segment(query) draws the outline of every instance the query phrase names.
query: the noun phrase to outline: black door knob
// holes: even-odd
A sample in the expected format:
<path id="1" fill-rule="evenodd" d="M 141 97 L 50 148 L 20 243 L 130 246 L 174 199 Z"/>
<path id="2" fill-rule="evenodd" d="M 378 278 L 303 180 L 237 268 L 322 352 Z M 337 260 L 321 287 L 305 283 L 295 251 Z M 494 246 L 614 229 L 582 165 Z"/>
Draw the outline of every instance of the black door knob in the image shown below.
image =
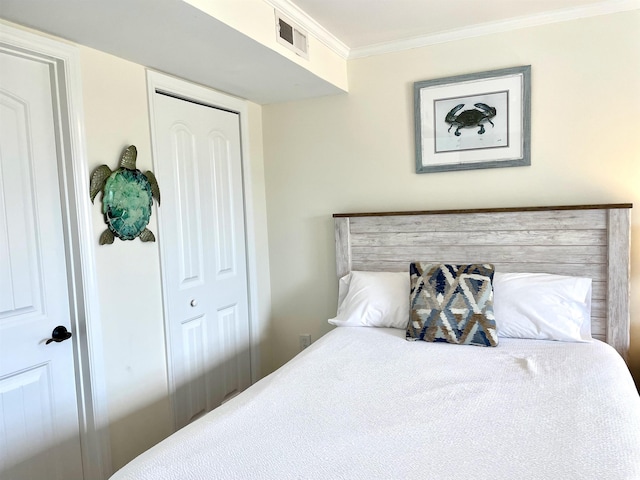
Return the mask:
<path id="1" fill-rule="evenodd" d="M 52 338 L 48 339 L 46 342 L 47 345 L 52 342 L 61 342 L 70 338 L 71 338 L 72 334 L 71 332 L 67 331 L 66 327 L 62 326 L 56 326 L 52 332 Z"/>

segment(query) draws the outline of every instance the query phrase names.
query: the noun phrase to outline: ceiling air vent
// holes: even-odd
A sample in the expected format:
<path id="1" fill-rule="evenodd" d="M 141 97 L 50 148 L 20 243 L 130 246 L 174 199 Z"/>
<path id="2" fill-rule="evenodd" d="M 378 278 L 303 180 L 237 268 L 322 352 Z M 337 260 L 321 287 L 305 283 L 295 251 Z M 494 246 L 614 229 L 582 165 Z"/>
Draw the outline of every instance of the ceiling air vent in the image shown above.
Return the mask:
<path id="1" fill-rule="evenodd" d="M 278 44 L 279 43 L 286 46 L 305 59 L 309 59 L 308 48 L 308 34 L 292 22 L 276 11 L 276 32 Z"/>

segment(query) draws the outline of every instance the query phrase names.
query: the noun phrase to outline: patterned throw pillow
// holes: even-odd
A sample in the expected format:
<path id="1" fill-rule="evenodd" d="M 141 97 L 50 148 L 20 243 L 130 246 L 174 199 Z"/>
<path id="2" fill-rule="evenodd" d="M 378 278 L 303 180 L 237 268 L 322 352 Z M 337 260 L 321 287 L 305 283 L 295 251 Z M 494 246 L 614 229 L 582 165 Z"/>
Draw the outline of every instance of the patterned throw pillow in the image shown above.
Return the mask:
<path id="1" fill-rule="evenodd" d="M 411 289 L 410 298 L 410 319 L 406 334 L 407 340 L 419 340 L 483 346 L 497 346 L 498 340 L 493 310 L 493 294 L 492 281 L 495 268 L 490 264 L 457 265 L 420 263 L 410 264 Z"/>

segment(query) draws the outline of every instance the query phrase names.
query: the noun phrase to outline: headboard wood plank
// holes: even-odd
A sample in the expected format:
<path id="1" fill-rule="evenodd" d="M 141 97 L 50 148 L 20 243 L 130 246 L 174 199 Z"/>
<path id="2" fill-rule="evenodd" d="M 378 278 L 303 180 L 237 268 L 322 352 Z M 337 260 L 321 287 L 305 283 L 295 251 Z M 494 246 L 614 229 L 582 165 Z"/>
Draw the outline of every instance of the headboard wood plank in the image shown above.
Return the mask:
<path id="1" fill-rule="evenodd" d="M 562 264 L 522 263 L 524 262 L 512 263 L 490 262 L 493 263 L 497 271 L 507 272 L 512 273 L 522 272 L 525 265 L 527 268 L 526 272 L 533 273 L 548 273 L 562 275 L 582 276 L 603 281 L 607 281 L 608 275 L 607 266 L 604 264 L 592 264 L 588 265 L 574 264 Z M 408 271 L 409 262 L 418 260 L 429 261 L 430 259 L 424 255 L 410 260 L 404 259 L 392 261 L 378 261 L 374 262 L 369 259 L 353 259 L 351 263 L 351 269 L 344 268 L 343 273 L 347 274 L 350 270 L 369 271 Z M 453 260 L 441 259 L 433 259 L 433 261 L 456 263 Z"/>
<path id="2" fill-rule="evenodd" d="M 342 277 L 351 271 L 351 251 L 350 228 L 350 218 L 336 218 L 335 223 L 336 260 L 336 264 L 338 267 L 338 277 Z"/>
<path id="3" fill-rule="evenodd" d="M 610 319 L 629 318 L 630 299 L 630 210 L 609 210 L 608 244 L 609 248 L 608 307 L 608 315 L 609 321 L 606 328 L 607 344 L 626 346 L 622 356 L 626 357 L 630 340 L 629 323 L 614 322 Z"/>
<path id="4" fill-rule="evenodd" d="M 588 277 L 593 279 L 592 306 L 592 332 L 594 337 L 609 342 L 625 357 L 629 346 L 629 292 L 630 204 L 599 205 L 434 211 L 345 214 L 335 214 L 336 248 L 336 265 L 339 278 L 352 270 L 385 271 L 408 271 L 408 264 L 413 261 L 433 261 L 449 263 L 492 262 L 498 272 L 538 272 Z"/>
<path id="5" fill-rule="evenodd" d="M 608 239 L 605 226 L 599 229 L 579 230 L 523 230 L 513 231 L 509 230 L 477 231 L 467 231 L 462 240 L 464 245 L 500 245 L 504 244 L 533 246 L 538 245 L 607 245 Z M 398 232 L 388 232 L 383 235 L 393 237 L 393 242 L 399 245 L 409 246 L 422 246 L 424 243 L 450 245 L 461 240 L 459 231 L 425 231 L 408 233 Z M 389 239 L 380 240 L 380 235 L 370 233 L 366 234 L 360 232 L 351 232 L 351 246 L 356 247 L 372 247 L 384 245 Z"/>
<path id="6" fill-rule="evenodd" d="M 352 247 L 352 256 L 356 257 L 367 255 L 370 261 L 407 260 L 418 259 L 422 257 L 433 258 L 441 258 L 445 261 L 450 262 L 469 263 L 482 262 L 483 258 L 491 257 L 495 263 L 519 263 L 524 256 L 532 263 L 591 264 L 607 264 L 607 250 L 605 246 L 583 246 L 578 250 L 573 246 L 530 246 L 510 245 L 511 248 L 507 249 L 499 245 L 462 245 L 458 244 L 450 245 L 424 244 L 426 246 L 411 246 L 399 245 L 392 249 L 386 246 L 368 247 Z"/>
<path id="7" fill-rule="evenodd" d="M 499 225 L 502 231 L 543 230 L 606 229 L 606 217 L 601 210 L 589 210 L 577 211 L 561 210 L 559 211 L 536 211 L 516 212 L 436 214 L 426 214 L 411 216 L 404 215 L 395 217 L 391 216 L 382 223 L 376 220 L 383 217 L 352 217 L 351 233 L 376 232 L 410 232 L 433 231 L 452 231 L 456 232 L 471 231 L 492 231 Z M 428 227 L 415 219 L 427 215 L 431 218 Z"/>
<path id="8" fill-rule="evenodd" d="M 596 204 L 574 205 L 548 206 L 516 207 L 505 207 L 462 209 L 450 209 L 434 210 L 412 211 L 378 212 L 342 213 L 337 213 L 333 214 L 333 218 L 348 217 L 361 217 L 374 216 L 378 217 L 387 216 L 406 216 L 425 215 L 456 214 L 514 212 L 548 211 L 569 210 L 595 210 L 602 209 L 607 210 L 621 208 L 632 208 L 632 203 L 619 203 L 615 204 Z"/>

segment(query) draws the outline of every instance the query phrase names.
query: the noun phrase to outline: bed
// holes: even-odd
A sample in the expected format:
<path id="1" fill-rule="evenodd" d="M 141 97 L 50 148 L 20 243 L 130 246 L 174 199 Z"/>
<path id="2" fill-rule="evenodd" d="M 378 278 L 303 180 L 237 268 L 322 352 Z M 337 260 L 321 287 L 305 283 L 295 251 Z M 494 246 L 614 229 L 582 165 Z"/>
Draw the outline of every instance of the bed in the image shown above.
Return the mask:
<path id="1" fill-rule="evenodd" d="M 183 479 L 640 479 L 640 399 L 624 361 L 629 347 L 629 250 L 631 204 L 514 209 L 350 214 L 334 214 L 337 270 L 340 299 L 334 324 L 339 325 L 279 369 L 228 402 L 184 428 L 129 463 L 113 476 L 112 480 Z M 388 295 L 394 288 L 407 289 L 408 265 L 419 260 L 450 265 L 472 264 L 491 265 L 495 282 L 495 319 L 498 324 L 498 293 L 496 274 L 505 285 L 523 271 L 535 278 L 589 278 L 589 328 L 593 340 L 549 340 L 498 336 L 496 348 L 423 341 L 408 342 L 408 329 L 386 326 L 390 314 L 382 312 L 378 326 L 356 326 L 359 320 L 340 316 L 352 305 L 357 281 L 375 278 L 394 279 L 393 287 L 369 297 L 367 302 L 391 302 L 400 295 Z M 411 299 L 414 294 L 415 275 L 411 277 Z"/>

